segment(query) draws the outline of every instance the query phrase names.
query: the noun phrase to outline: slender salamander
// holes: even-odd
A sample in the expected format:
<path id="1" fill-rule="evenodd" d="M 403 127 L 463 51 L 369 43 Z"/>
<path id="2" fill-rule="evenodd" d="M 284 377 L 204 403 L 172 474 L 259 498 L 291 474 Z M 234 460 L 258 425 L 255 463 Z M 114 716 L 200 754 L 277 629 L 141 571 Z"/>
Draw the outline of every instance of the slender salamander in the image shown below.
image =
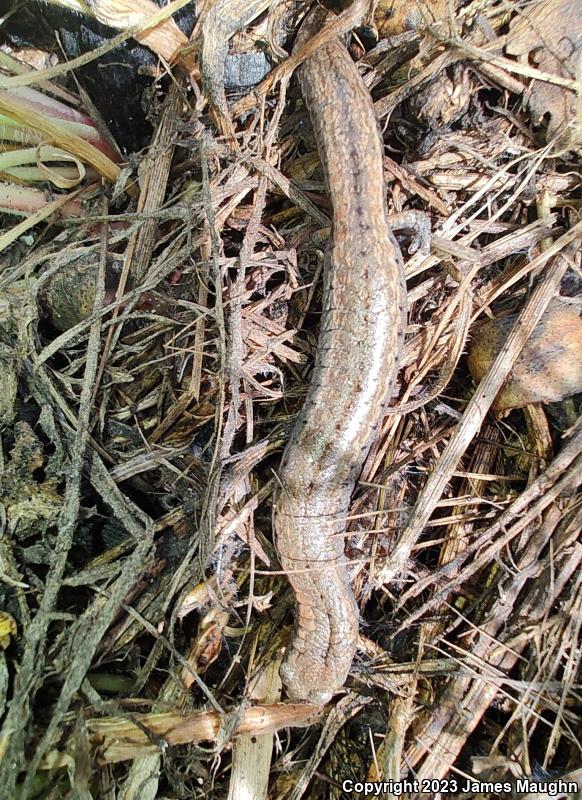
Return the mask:
<path id="1" fill-rule="evenodd" d="M 295 633 L 280 670 L 289 697 L 324 704 L 344 685 L 357 647 L 359 612 L 349 581 L 344 552 L 346 517 L 355 482 L 380 424 L 393 389 L 406 323 L 406 297 L 402 257 L 387 220 L 386 193 L 383 176 L 383 146 L 370 95 L 351 57 L 340 41 L 335 39 L 308 58 L 298 70 L 302 94 L 311 117 L 333 210 L 332 240 L 326 257 L 322 314 L 316 360 L 307 396 L 283 455 L 273 510 L 274 535 L 279 558 L 292 586 L 296 602 Z M 295 46 L 296 50 L 326 23 L 327 12 L 318 7 L 304 21 Z"/>

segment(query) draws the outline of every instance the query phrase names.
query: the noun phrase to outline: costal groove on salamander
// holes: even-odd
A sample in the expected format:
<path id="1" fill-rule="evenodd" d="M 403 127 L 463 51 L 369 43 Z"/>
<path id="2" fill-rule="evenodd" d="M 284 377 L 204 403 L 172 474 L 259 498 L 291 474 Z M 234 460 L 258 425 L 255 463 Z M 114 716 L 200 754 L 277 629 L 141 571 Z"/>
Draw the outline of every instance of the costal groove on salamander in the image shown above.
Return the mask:
<path id="1" fill-rule="evenodd" d="M 349 584 L 344 552 L 346 517 L 353 488 L 392 393 L 405 326 L 406 302 L 403 266 L 400 251 L 388 224 L 383 176 L 382 143 L 370 96 L 353 61 L 338 39 L 315 52 L 298 70 L 302 93 L 311 117 L 333 210 L 332 240 L 326 259 L 322 316 L 316 359 L 308 394 L 283 455 L 273 513 L 275 540 L 281 565 L 287 572 L 297 602 L 294 638 L 282 664 L 281 675 L 290 698 L 324 704 L 344 684 L 357 647 L 359 612 Z M 317 7 L 302 26 L 296 48 L 322 28 L 328 13 Z"/>

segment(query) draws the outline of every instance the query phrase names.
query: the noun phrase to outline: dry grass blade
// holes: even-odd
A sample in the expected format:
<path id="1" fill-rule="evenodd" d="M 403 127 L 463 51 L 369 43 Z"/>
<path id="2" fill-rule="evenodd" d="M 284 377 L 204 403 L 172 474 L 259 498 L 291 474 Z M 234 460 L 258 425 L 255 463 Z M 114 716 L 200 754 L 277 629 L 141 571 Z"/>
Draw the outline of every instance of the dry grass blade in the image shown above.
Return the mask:
<path id="1" fill-rule="evenodd" d="M 6 249 L 21 236 L 36 225 L 44 220 L 49 218 L 56 212 L 60 210 L 78 196 L 78 192 L 73 192 L 49 203 L 39 210 L 0 235 L 0 253 Z"/>
<path id="2" fill-rule="evenodd" d="M 469 444 L 479 430 L 488 410 L 507 377 L 517 357 L 550 301 L 556 294 L 562 278 L 568 267 L 568 261 L 562 256 L 557 256 L 557 262 L 548 271 L 545 278 L 537 287 L 486 377 L 477 389 L 466 409 L 463 420 L 456 430 L 422 492 L 413 511 L 410 519 L 389 562 L 380 572 L 377 585 L 388 582 L 402 570 L 414 543 L 428 521 L 452 473 Z M 574 235 L 566 237 L 569 242 Z"/>
<path id="3" fill-rule="evenodd" d="M 233 117 L 239 117 L 255 106 L 257 98 L 265 95 L 281 81 L 288 79 L 294 70 L 317 49 L 321 47 L 327 42 L 345 33 L 361 22 L 369 9 L 369 0 L 355 0 L 350 5 L 311 40 L 301 52 L 294 53 L 272 71 L 270 75 L 257 87 L 256 92 L 251 96 L 243 98 L 237 103 L 233 110 Z"/>
<path id="4" fill-rule="evenodd" d="M 146 36 L 151 29 L 170 18 L 172 14 L 187 5 L 190 0 L 172 0 L 168 4 L 145 19 L 140 19 L 139 23 L 125 28 L 122 32 L 91 52 L 82 55 L 66 63 L 47 68 L 43 70 L 37 70 L 9 77 L 0 77 L 0 88 L 10 88 L 33 85 L 46 81 L 91 62 L 97 59 L 128 39 L 144 31 Z M 185 37 L 178 42 L 183 46 L 187 45 Z M 173 54 L 176 50 L 177 45 L 171 48 Z"/>
<path id="5" fill-rule="evenodd" d="M 271 0 L 217 0 L 211 8 L 205 20 L 202 31 L 203 42 L 201 53 L 201 61 L 204 84 L 211 104 L 215 112 L 217 126 L 222 135 L 234 142 L 234 127 L 228 110 L 224 86 L 224 72 L 229 40 L 235 32 L 245 27 L 254 19 L 269 7 Z"/>
<path id="6" fill-rule="evenodd" d="M 433 710 L 430 722 L 416 728 L 420 748 L 426 748 L 429 754 L 419 772 L 419 779 L 445 776 L 460 750 L 499 690 L 499 683 L 494 680 L 488 683 L 487 674 L 482 677 L 456 679 L 446 691 L 438 708 Z M 514 640 L 508 648 L 498 644 L 494 637 L 499 636 L 503 626 L 514 629 L 520 612 L 516 609 L 513 624 L 508 615 L 521 590 L 538 569 L 537 560 L 550 537 L 556 532 L 565 533 L 570 540 L 581 519 L 568 520 L 568 510 L 566 505 L 566 513 L 557 507 L 552 508 L 545 521 L 533 534 L 522 556 L 515 565 L 516 574 L 503 582 L 504 596 L 489 611 L 489 622 L 479 629 L 478 636 L 465 657 L 472 672 L 478 675 L 483 664 L 489 670 L 496 667 L 503 670 L 500 677 L 515 663 L 526 644 L 523 640 L 518 644 Z M 523 601 L 528 603 L 528 624 L 533 627 L 546 618 L 558 595 L 540 592 L 536 580 L 530 581 Z M 578 547 L 574 553 L 567 552 L 558 568 L 563 567 L 572 575 L 579 566 L 582 553 Z M 579 625 L 572 616 L 574 642 L 579 634 Z M 574 586 L 574 603 L 578 606 L 580 585 L 578 580 L 578 587 Z M 563 518 L 567 524 L 565 530 L 559 531 L 558 525 Z M 544 574 L 538 577 L 542 586 L 547 586 Z M 558 592 L 563 588 L 557 584 Z"/>
<path id="7" fill-rule="evenodd" d="M 218 739 L 223 721 L 216 711 L 184 715 L 172 712 L 144 715 L 129 715 L 129 719 L 123 718 L 95 719 L 87 722 L 89 733 L 99 750 L 99 760 L 102 764 L 113 763 L 158 752 L 162 741 L 171 746 L 188 743 L 211 742 Z M 244 709 L 232 733 L 240 735 L 263 735 L 288 727 L 303 727 L 319 720 L 323 712 L 319 708 L 305 705 L 275 704 Z"/>
<path id="8" fill-rule="evenodd" d="M 575 466 L 582 452 L 582 426 L 578 425 L 570 440 L 548 468 L 501 514 L 493 525 L 486 527 L 462 553 L 426 579 L 420 581 L 401 597 L 402 603 L 421 592 L 428 584 L 440 582 L 445 576 L 449 578 L 453 570 L 458 570 L 469 557 L 479 553 L 495 534 L 503 532 L 502 537 L 494 542 L 488 551 L 481 552 L 478 560 L 473 560 L 457 577 L 459 584 L 468 578 L 484 565 L 529 523 L 534 520 L 561 491 L 578 482 L 580 477 L 576 475 Z M 431 607 L 427 605 L 419 609 L 409 619 L 409 624 Z M 432 596 L 430 606 L 445 599 L 444 596 Z"/>
<path id="9" fill-rule="evenodd" d="M 120 173 L 119 167 L 100 150 L 82 138 L 62 129 L 57 123 L 44 114 L 34 111 L 6 92 L 0 92 L 0 111 L 16 120 L 23 125 L 32 128 L 43 136 L 45 140 L 58 145 L 67 151 L 75 155 L 83 161 L 95 167 L 101 175 L 111 181 L 115 181 Z"/>

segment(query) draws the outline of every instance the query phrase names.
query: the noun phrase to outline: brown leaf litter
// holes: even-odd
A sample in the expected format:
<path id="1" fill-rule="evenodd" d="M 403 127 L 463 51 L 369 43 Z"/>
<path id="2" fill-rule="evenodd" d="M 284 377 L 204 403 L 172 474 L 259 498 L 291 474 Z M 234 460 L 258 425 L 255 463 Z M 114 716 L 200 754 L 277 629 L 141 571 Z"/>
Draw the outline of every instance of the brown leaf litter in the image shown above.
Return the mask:
<path id="1" fill-rule="evenodd" d="M 130 163 L 113 197 L 96 191 L 81 220 L 47 228 L 5 250 L 0 275 L 0 508 L 3 635 L 0 662 L 2 786 L 27 797 L 207 797 L 340 798 L 343 781 L 428 780 L 428 791 L 409 790 L 409 799 L 440 796 L 430 780 L 456 781 L 455 797 L 514 797 L 518 778 L 581 780 L 579 679 L 582 603 L 580 523 L 580 272 L 580 6 L 571 0 L 506 2 L 336 4 L 337 17 L 311 47 L 367 22 L 349 41 L 375 102 L 386 145 L 385 175 L 391 212 L 415 209 L 430 215 L 433 237 L 430 253 L 405 254 L 410 314 L 397 394 L 369 455 L 351 504 L 346 550 L 362 617 L 359 650 L 344 695 L 324 709 L 284 702 L 277 668 L 291 632 L 291 597 L 271 541 L 270 502 L 282 448 L 305 395 L 316 345 L 324 251 L 329 236 L 330 214 L 315 147 L 291 71 L 306 53 L 282 57 L 307 3 L 218 1 L 204 3 L 191 42 L 173 57 L 177 65 L 148 152 Z M 234 35 L 263 48 L 277 67 L 252 91 L 230 96 L 224 89 L 225 42 Z M 467 780 L 508 783 L 508 790 L 462 791 Z M 538 384 L 516 403 L 515 386 L 533 375 Z M 380 39 L 368 44 L 372 6 Z"/>

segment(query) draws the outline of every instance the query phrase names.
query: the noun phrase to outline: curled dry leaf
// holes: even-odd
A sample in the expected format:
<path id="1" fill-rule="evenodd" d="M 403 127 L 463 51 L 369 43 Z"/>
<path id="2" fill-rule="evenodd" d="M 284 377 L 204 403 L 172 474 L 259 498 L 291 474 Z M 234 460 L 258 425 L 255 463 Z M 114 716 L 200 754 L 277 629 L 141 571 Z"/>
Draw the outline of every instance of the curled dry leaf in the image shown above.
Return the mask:
<path id="1" fill-rule="evenodd" d="M 194 651 L 194 663 L 197 674 L 203 674 L 218 657 L 222 649 L 223 634 L 223 630 L 228 621 L 228 612 L 217 609 L 211 609 L 200 622 L 198 636 Z M 191 676 L 187 681 L 188 687 L 192 682 Z"/>
<path id="2" fill-rule="evenodd" d="M 528 13 L 516 16 L 511 26 L 506 52 L 528 62 L 543 72 L 572 80 L 580 76 L 582 43 L 582 6 L 579 0 L 544 0 L 535 6 L 529 8 Z M 582 110 L 580 95 L 567 88 L 548 81 L 534 80 L 531 85 L 527 100 L 534 122 L 539 124 L 548 113 L 547 141 L 557 137 L 563 146 L 580 145 L 582 138 L 581 122 Z"/>
<path id="3" fill-rule="evenodd" d="M 194 78 L 198 78 L 198 70 L 192 54 L 180 54 L 180 50 L 187 48 L 189 41 L 171 16 L 161 20 L 157 25 L 149 27 L 150 19 L 159 13 L 159 7 L 150 0 L 92 0 L 86 5 L 80 2 L 78 10 L 93 16 L 100 22 L 115 29 L 123 30 L 130 27 L 143 26 L 143 31 L 136 33 L 134 38 L 170 63 L 177 56 L 179 62 Z M 56 0 L 63 5 L 70 5 L 66 0 Z M 176 4 L 175 11 L 187 3 Z"/>
<path id="4" fill-rule="evenodd" d="M 379 0 L 374 12 L 374 21 L 381 37 L 393 36 L 407 31 L 421 29 L 434 22 L 445 18 L 449 11 L 449 3 L 445 0 L 413 0 L 409 2 L 399 2 L 395 4 L 394 0 Z"/>
<path id="5" fill-rule="evenodd" d="M 0 611 L 0 648 L 4 650 L 10 645 L 11 638 L 17 635 L 18 630 L 17 625 L 13 617 L 7 611 Z"/>
<path id="6" fill-rule="evenodd" d="M 443 73 L 413 96 L 410 100 L 410 107 L 417 118 L 432 130 L 449 127 L 460 119 L 468 112 L 472 95 L 474 91 L 470 71 L 462 65 L 457 64 L 451 70 L 451 74 Z"/>
<path id="7" fill-rule="evenodd" d="M 43 309 L 56 329 L 66 331 L 91 315 L 94 308 L 97 286 L 98 263 L 94 255 L 77 259 L 66 265 L 49 279 L 42 297 Z M 114 261 L 110 258 L 107 270 L 106 281 L 106 288 L 110 294 L 109 301 L 115 293 L 115 283 L 118 272 L 114 266 Z"/>
<path id="8" fill-rule="evenodd" d="M 261 613 L 267 611 L 273 607 L 273 594 L 275 594 L 271 591 L 266 594 L 258 596 L 253 596 L 252 600 L 253 608 Z"/>
<path id="9" fill-rule="evenodd" d="M 494 401 L 493 408 L 497 411 L 506 411 L 539 402 L 555 402 L 582 391 L 582 321 L 579 304 L 556 297 L 551 303 L 516 361 L 511 374 Z M 505 341 L 516 320 L 516 315 L 488 322 L 479 330 L 469 350 L 468 363 L 472 376 L 478 381 L 486 374 Z"/>

